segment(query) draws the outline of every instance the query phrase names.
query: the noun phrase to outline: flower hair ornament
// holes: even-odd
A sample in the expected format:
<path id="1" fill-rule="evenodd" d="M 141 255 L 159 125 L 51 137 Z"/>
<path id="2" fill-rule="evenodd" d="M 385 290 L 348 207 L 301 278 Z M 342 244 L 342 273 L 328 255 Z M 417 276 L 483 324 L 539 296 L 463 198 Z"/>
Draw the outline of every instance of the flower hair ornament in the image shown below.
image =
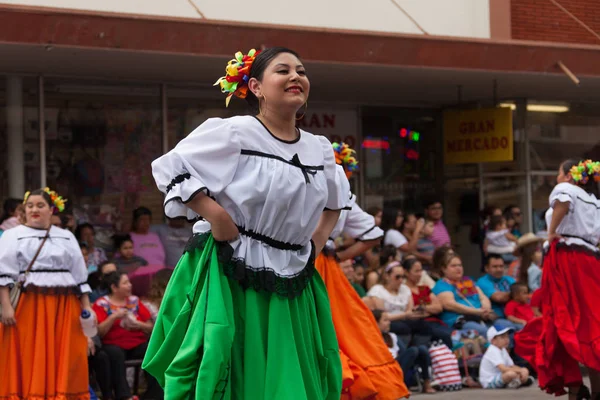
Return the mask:
<path id="1" fill-rule="evenodd" d="M 587 184 L 591 178 L 596 182 L 600 182 L 600 162 L 595 162 L 591 160 L 581 161 L 578 165 L 573 166 L 570 171 L 569 171 L 574 181 L 578 185 L 583 186 Z"/>
<path id="2" fill-rule="evenodd" d="M 63 199 L 57 192 L 51 190 L 47 187 L 46 187 L 42 190 L 48 194 L 54 206 L 59 212 L 63 212 L 65 208 L 65 204 L 68 200 L 67 199 Z M 23 203 L 24 205 L 27 201 L 31 193 L 30 191 L 27 191 L 24 196 L 24 199 Z"/>
<path id="3" fill-rule="evenodd" d="M 347 178 L 350 179 L 352 173 L 358 170 L 358 163 L 356 159 L 356 152 L 345 143 L 339 143 L 335 142 L 331 145 L 333 146 L 336 162 L 337 164 L 342 165 L 346 174 Z"/>
<path id="4" fill-rule="evenodd" d="M 218 79 L 214 86 L 219 85 L 223 93 L 227 93 L 226 104 L 227 108 L 233 95 L 242 99 L 246 98 L 248 90 L 248 84 L 251 67 L 256 57 L 261 52 L 251 48 L 247 55 L 243 55 L 242 51 L 235 54 L 235 58 L 229 61 L 226 67 L 226 75 Z"/>

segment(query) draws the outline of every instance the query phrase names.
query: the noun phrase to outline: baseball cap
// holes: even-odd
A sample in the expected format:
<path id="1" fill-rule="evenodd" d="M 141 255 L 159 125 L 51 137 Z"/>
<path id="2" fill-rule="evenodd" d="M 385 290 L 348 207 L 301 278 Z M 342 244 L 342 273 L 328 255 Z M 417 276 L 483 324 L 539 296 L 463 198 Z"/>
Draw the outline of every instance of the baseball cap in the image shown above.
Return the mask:
<path id="1" fill-rule="evenodd" d="M 487 338 L 488 342 L 491 342 L 494 338 L 508 332 L 510 332 L 514 330 L 511 328 L 506 328 L 502 329 L 499 331 L 494 327 L 493 326 L 488 329 L 487 334 Z"/>

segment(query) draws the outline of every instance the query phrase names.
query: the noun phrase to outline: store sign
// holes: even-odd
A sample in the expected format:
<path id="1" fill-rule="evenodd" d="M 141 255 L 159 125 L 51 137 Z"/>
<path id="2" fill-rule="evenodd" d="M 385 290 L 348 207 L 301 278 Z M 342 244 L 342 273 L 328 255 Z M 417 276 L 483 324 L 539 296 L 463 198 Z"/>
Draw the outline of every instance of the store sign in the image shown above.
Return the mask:
<path id="1" fill-rule="evenodd" d="M 513 161 L 513 137 L 512 110 L 508 108 L 492 108 L 490 109 L 450 111 L 444 112 L 444 159 L 446 164 L 463 164 L 506 161 Z"/>
<path id="2" fill-rule="evenodd" d="M 339 142 L 343 141 L 356 150 L 358 150 L 357 131 L 358 133 L 358 116 L 356 111 L 352 110 L 310 110 L 309 108 L 304 116 L 297 124 L 299 128 L 315 134 L 324 135 L 332 142 Z"/>

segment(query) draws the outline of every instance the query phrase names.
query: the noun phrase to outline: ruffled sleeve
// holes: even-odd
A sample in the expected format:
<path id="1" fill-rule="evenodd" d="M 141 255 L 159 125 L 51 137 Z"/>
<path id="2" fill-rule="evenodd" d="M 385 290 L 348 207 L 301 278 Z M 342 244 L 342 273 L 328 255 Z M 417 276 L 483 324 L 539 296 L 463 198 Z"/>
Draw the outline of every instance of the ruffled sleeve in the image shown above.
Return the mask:
<path id="1" fill-rule="evenodd" d="M 69 238 L 68 242 L 69 252 L 71 256 L 71 261 L 70 270 L 72 275 L 82 294 L 91 293 L 91 287 L 87 284 L 88 274 L 88 269 L 77 241 L 74 235 L 70 231 L 65 231 Z"/>
<path id="2" fill-rule="evenodd" d="M 349 183 L 346 177 L 342 167 L 336 164 L 334 153 L 331 142 L 325 136 L 318 136 L 322 146 L 324 158 L 324 172 L 327 180 L 328 196 L 325 209 L 333 210 L 350 209 L 349 205 L 351 196 Z"/>
<path id="3" fill-rule="evenodd" d="M 579 188 L 571 184 L 567 183 L 561 183 L 556 185 L 550 195 L 549 202 L 551 208 L 554 208 L 555 202 L 569 203 L 569 212 L 574 212 L 574 207 L 575 201 L 577 197 L 577 192 Z"/>
<path id="4" fill-rule="evenodd" d="M 4 233 L 0 238 L 0 287 L 5 286 L 12 286 L 17 281 L 19 273 L 19 267 L 17 259 L 17 235 L 16 233 L 17 229 L 12 229 L 4 232 Z"/>
<path id="5" fill-rule="evenodd" d="M 376 226 L 374 217 L 362 210 L 357 204 L 353 204 L 352 209 L 348 211 L 348 215 L 346 221 L 343 231 L 356 240 L 365 241 L 379 239 L 383 237 L 384 233 L 380 228 Z"/>
<path id="6" fill-rule="evenodd" d="M 164 202 L 165 215 L 170 218 L 179 218 L 183 217 L 189 220 L 196 220 L 199 216 L 185 205 L 199 193 L 203 192 L 209 196 L 216 196 L 232 181 L 238 164 L 241 147 L 235 127 L 229 119 L 211 118 L 197 128 L 178 144 L 175 148 L 152 163 L 152 170 L 154 178 L 160 191 L 166 195 Z"/>

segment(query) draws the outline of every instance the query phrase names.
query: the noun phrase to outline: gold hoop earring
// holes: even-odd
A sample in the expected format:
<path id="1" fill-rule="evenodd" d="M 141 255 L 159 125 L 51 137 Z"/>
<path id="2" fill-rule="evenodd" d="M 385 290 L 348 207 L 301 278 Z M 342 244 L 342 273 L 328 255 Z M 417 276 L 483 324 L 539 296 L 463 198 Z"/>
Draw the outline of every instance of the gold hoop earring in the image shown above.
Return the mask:
<path id="1" fill-rule="evenodd" d="M 267 101 L 265 96 L 263 95 L 258 101 L 259 115 L 264 117 L 266 116 L 266 112 L 263 114 L 261 106 L 261 99 L 263 99 L 265 103 L 265 111 L 266 109 L 266 105 Z"/>
<path id="2" fill-rule="evenodd" d="M 296 117 L 297 122 L 298 121 L 303 119 L 307 111 L 308 106 L 308 102 L 306 100 L 304 107 L 305 105 L 304 110 L 303 114 L 299 117 Z"/>

